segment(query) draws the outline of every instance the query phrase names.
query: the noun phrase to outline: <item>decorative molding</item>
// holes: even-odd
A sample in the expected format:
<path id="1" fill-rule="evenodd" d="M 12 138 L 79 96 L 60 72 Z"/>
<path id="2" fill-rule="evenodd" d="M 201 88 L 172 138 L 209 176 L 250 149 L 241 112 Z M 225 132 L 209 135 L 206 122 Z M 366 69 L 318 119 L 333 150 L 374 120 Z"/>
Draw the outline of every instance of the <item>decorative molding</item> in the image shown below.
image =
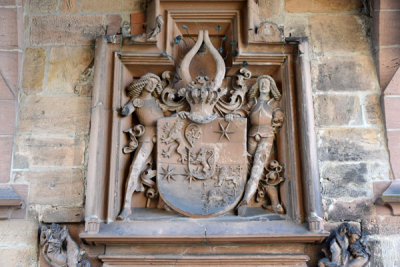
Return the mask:
<path id="1" fill-rule="evenodd" d="M 14 210 L 16 210 L 21 209 L 23 205 L 23 201 L 21 197 L 17 194 L 11 186 L 0 186 L 0 220 L 3 219 L 10 219 Z"/>

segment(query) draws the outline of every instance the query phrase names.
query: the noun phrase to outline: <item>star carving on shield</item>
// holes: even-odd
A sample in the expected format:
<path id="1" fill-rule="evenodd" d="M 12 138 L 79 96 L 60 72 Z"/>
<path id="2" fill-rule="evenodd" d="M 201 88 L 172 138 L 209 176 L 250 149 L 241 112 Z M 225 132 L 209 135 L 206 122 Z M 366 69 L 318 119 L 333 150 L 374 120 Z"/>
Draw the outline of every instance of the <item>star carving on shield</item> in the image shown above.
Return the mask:
<path id="1" fill-rule="evenodd" d="M 162 171 L 161 175 L 162 175 L 164 180 L 165 178 L 168 182 L 169 184 L 170 180 L 174 180 L 175 182 L 175 178 L 173 177 L 174 173 L 172 172 L 174 172 L 174 168 L 170 168 L 169 164 L 167 167 L 168 168 L 161 167 Z"/>
<path id="2" fill-rule="evenodd" d="M 233 134 L 235 132 L 230 130 L 229 129 L 230 123 L 229 121 L 224 129 L 223 125 L 219 122 L 220 130 L 215 131 L 213 132 L 219 133 L 221 134 L 219 140 L 220 142 L 223 137 L 225 137 L 229 142 L 230 140 L 229 134 Z"/>

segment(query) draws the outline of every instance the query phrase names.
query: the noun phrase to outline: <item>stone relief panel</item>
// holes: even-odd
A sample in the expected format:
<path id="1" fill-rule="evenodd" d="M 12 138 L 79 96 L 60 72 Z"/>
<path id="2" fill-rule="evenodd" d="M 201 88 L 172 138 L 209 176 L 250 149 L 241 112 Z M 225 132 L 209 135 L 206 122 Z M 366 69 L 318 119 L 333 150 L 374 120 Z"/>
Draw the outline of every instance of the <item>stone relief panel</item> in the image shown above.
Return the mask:
<path id="1" fill-rule="evenodd" d="M 284 123 L 285 115 L 280 107 L 281 93 L 272 77 L 267 74 L 252 78 L 251 72 L 245 68 L 241 69 L 231 85 L 226 88 L 222 86 L 225 76 L 226 66 L 221 54 L 212 43 L 207 30 L 200 30 L 195 43 L 183 58 L 175 73 L 166 70 L 160 77 L 152 73 L 148 73 L 131 82 L 126 89 L 126 93 L 130 100 L 121 108 L 121 116 L 132 116 L 136 124 L 124 131 L 129 135 L 129 145 L 123 148 L 123 153 L 133 153 L 124 191 L 123 206 L 118 216 L 120 220 L 127 220 L 132 212 L 132 197 L 135 192 L 146 191 L 147 203 L 158 196 L 158 206 L 191 217 L 206 217 L 220 215 L 233 210 L 240 216 L 245 216 L 247 208 L 256 198 L 270 212 L 282 214 L 286 212 L 280 202 L 279 186 L 285 179 L 282 175 L 283 168 L 276 158 L 276 135 Z M 215 76 L 212 80 L 207 76 L 200 74 L 193 80 L 189 68 L 191 63 L 196 65 L 195 55 L 209 53 L 215 61 Z"/>

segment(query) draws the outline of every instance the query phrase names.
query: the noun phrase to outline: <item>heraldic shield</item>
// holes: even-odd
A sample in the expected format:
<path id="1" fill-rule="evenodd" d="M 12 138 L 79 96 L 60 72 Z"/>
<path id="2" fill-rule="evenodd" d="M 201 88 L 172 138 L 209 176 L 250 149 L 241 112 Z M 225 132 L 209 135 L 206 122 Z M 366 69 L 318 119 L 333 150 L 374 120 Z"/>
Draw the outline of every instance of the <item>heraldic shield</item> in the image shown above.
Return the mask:
<path id="1" fill-rule="evenodd" d="M 228 122 L 223 118 L 218 118 L 206 124 L 200 124 L 178 117 L 168 117 L 157 120 L 157 183 L 160 196 L 169 207 L 182 214 L 193 217 L 208 217 L 220 215 L 234 209 L 242 197 L 246 183 L 247 166 L 246 135 L 247 118 L 234 118 Z"/>

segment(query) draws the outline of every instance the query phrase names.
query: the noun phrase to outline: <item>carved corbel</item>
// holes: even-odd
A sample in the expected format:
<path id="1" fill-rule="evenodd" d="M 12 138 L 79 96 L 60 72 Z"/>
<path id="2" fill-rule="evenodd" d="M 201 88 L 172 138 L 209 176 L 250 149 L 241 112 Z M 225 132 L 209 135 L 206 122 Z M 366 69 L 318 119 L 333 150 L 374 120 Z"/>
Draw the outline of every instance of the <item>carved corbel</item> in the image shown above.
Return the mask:
<path id="1" fill-rule="evenodd" d="M 400 181 L 396 180 L 392 182 L 380 196 L 377 200 L 375 204 L 384 204 L 390 207 L 394 216 L 399 216 L 400 214 Z"/>

